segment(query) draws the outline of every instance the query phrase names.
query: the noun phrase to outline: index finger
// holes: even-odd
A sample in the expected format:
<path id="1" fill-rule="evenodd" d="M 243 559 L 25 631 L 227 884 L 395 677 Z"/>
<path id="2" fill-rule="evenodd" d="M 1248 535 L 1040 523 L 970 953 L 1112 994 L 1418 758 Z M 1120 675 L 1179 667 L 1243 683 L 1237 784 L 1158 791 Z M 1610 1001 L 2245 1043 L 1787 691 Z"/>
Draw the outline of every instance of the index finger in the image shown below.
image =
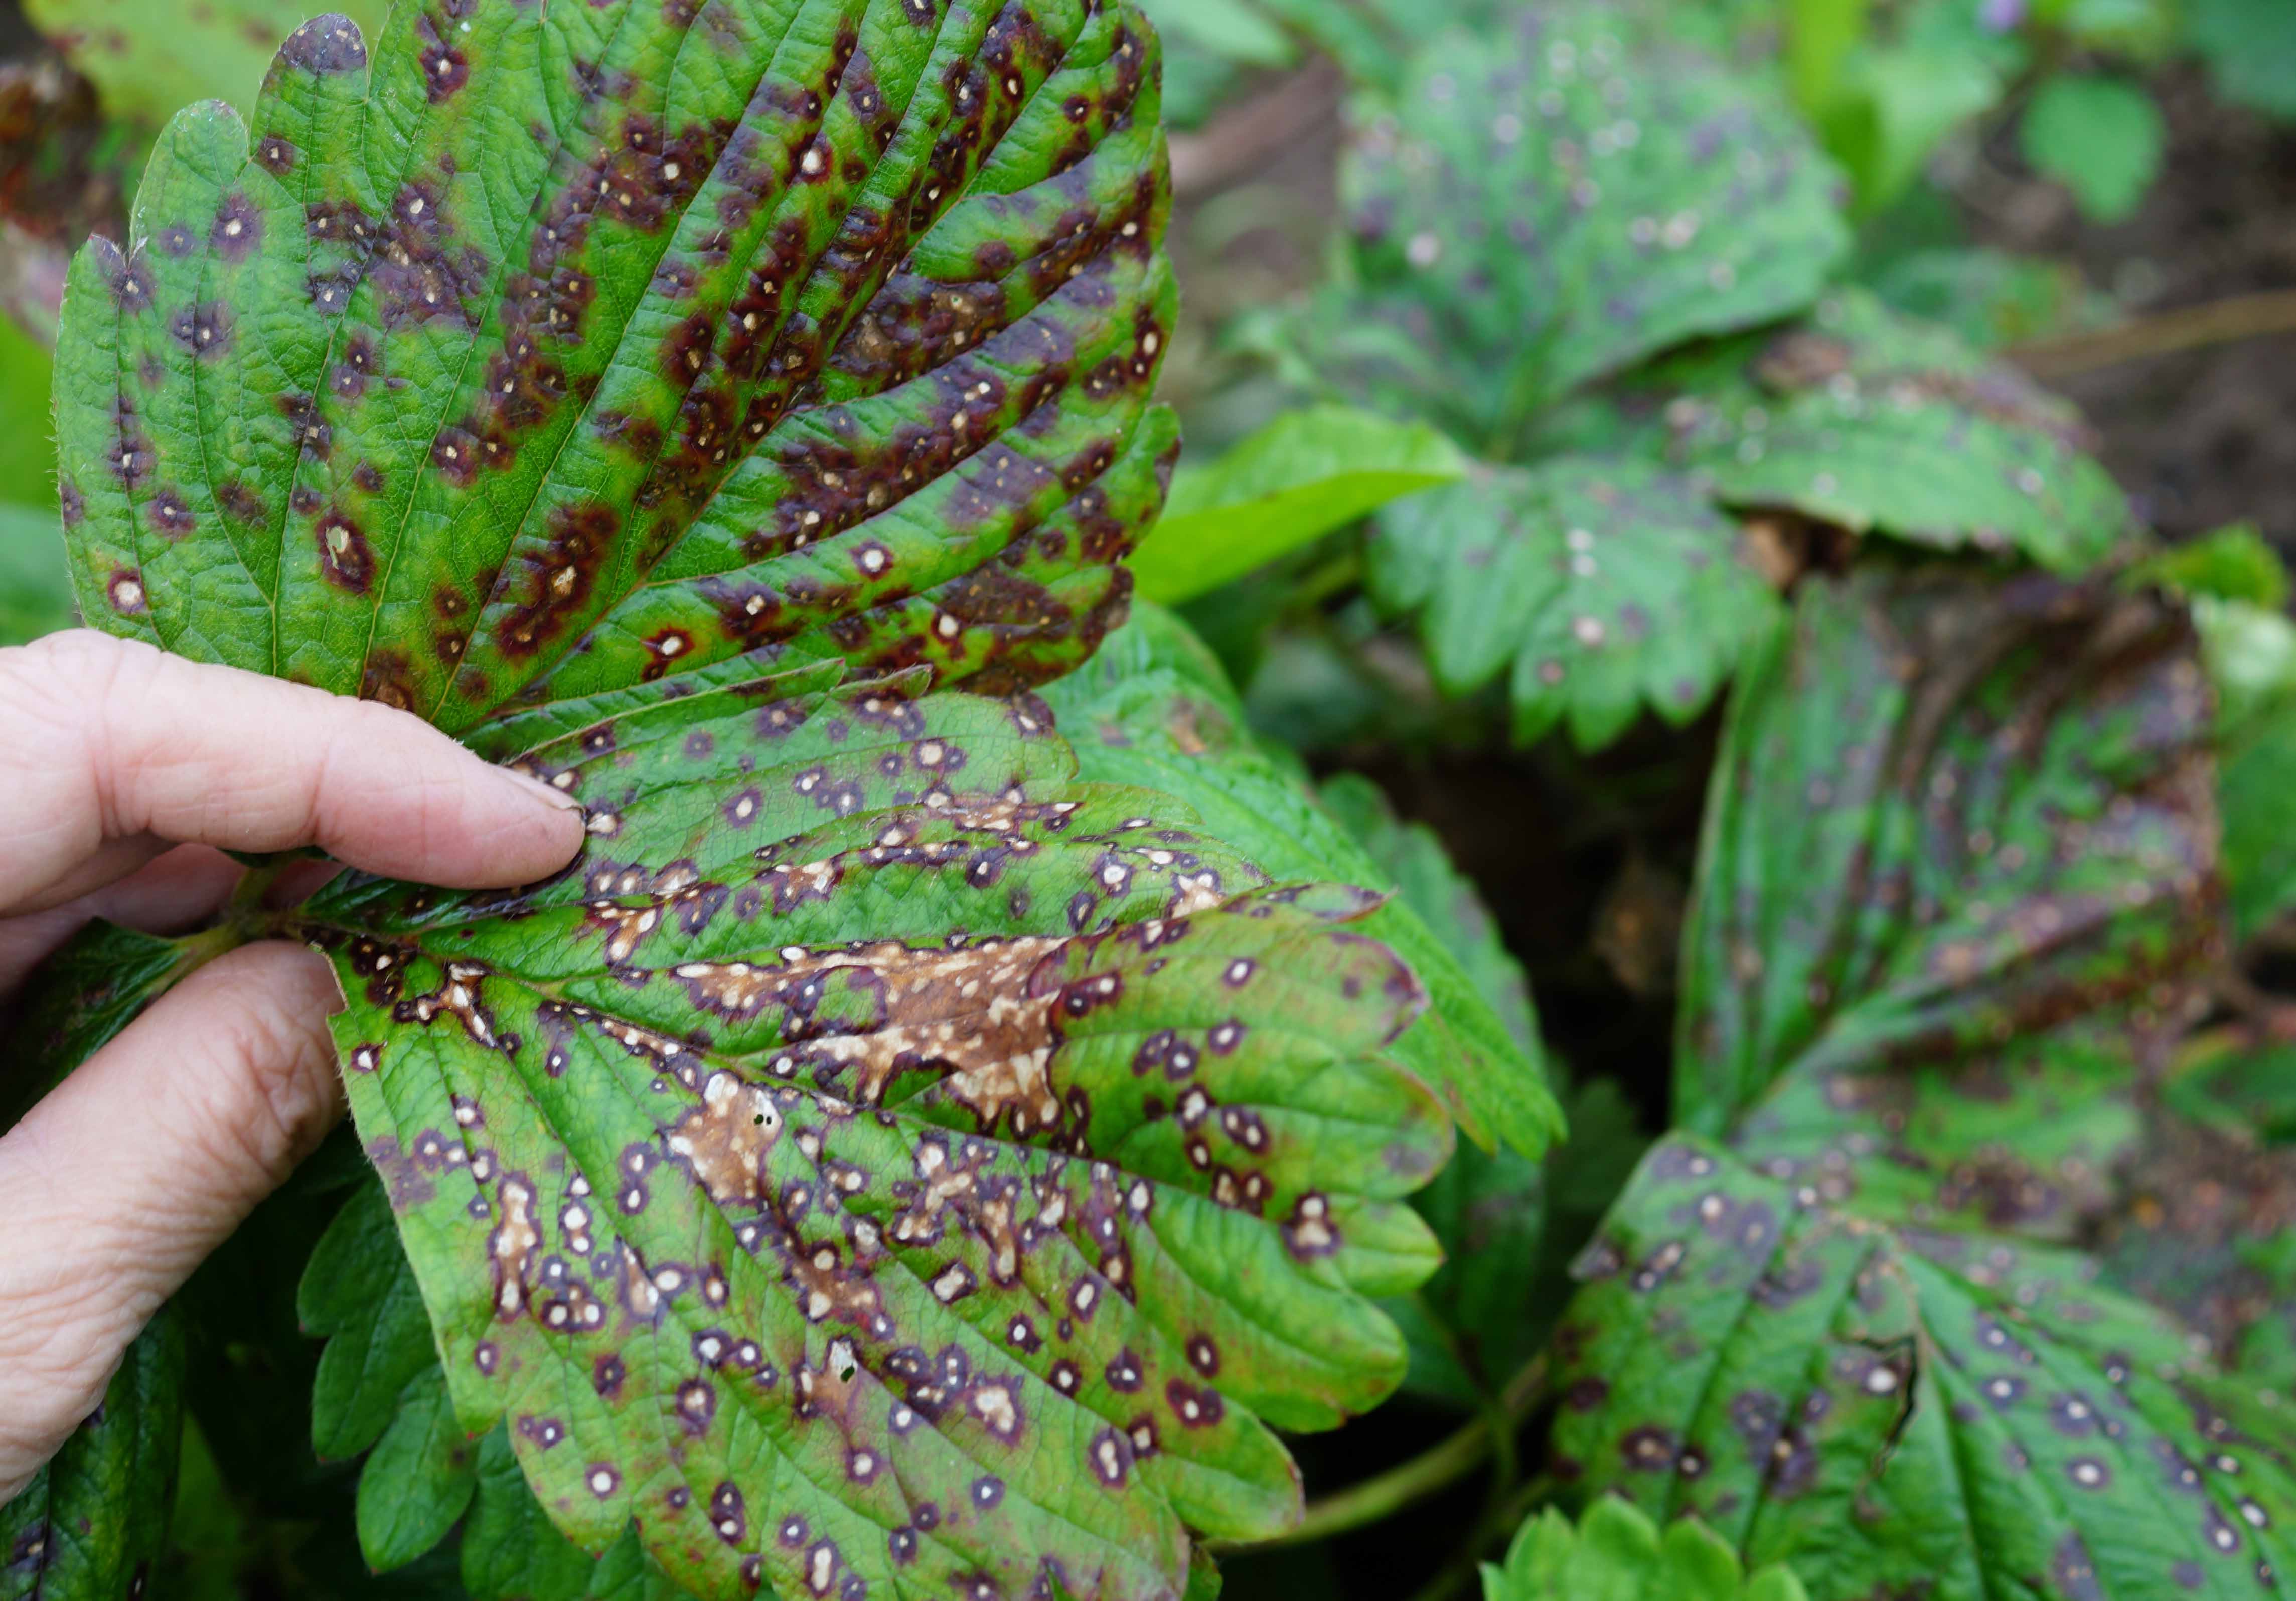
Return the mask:
<path id="1" fill-rule="evenodd" d="M 141 644 L 79 630 L 0 652 L 0 750 L 14 771 L 11 807 L 0 821 L 0 906 L 31 908 L 111 843 L 146 837 L 254 852 L 316 845 L 356 868 L 451 887 L 481 887 L 535 881 L 562 867 L 579 847 L 583 830 L 577 804 L 529 778 L 488 764 L 411 714 L 228 667 L 192 662 Z"/>

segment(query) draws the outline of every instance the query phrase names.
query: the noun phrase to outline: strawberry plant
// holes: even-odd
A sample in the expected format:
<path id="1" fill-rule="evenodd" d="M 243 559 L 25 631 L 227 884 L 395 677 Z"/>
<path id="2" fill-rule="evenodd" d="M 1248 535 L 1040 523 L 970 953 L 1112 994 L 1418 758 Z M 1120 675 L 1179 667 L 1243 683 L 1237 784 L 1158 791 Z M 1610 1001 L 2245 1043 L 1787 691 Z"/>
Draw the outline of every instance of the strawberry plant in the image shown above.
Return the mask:
<path id="1" fill-rule="evenodd" d="M 1943 49 L 1936 9 L 1617 0 L 1310 7 L 1282 0 L 406 1 L 356 17 L 111 1 L 27 8 L 51 49 L 0 214 L 75 245 L 53 331 L 54 502 L 0 517 L 11 638 L 45 632 L 66 581 L 84 625 L 174 655 L 384 704 L 579 807 L 580 854 L 541 882 L 459 891 L 256 855 L 227 912 L 193 931 L 86 920 L 25 981 L 0 1113 L 12 1123 L 187 976 L 242 943 L 287 938 L 321 953 L 343 996 L 328 1025 L 351 1120 L 134 1338 L 94 1416 L 0 1508 L 0 1596 L 238 1594 L 1209 1601 L 1210 1597 L 2091 1598 L 2281 1593 L 2296 1570 L 2296 1310 L 2282 950 L 2296 885 L 2277 785 L 2296 739 L 2296 638 L 2280 556 L 2251 530 L 2172 544 L 2107 469 L 2080 412 L 1997 349 L 2005 329 L 2080 323 L 2090 302 L 2015 257 L 1878 258 L 1872 223 L 1972 98 L 1903 99 L 1907 60 Z M 1221 214 L 1184 208 L 1236 96 L 1341 83 L 1329 229 L 1297 294 L 1191 324 L 1175 262 Z M 2036 78 L 2024 138 L 2074 147 L 2091 78 L 2170 48 L 2058 6 L 1970 46 L 2095 49 Z M 2144 191 L 2145 163 L 2100 145 L 2060 175 L 2115 211 Z M 1167 132 L 1167 64 L 1197 133 Z"/>

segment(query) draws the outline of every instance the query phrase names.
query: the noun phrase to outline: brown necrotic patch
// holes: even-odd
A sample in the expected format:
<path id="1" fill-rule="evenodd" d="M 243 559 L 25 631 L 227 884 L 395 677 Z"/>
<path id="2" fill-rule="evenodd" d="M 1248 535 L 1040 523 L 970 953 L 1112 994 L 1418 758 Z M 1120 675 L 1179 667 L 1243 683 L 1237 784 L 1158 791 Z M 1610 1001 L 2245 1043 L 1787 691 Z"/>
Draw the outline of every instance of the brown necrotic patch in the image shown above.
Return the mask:
<path id="1" fill-rule="evenodd" d="M 783 1131 L 783 1117 L 768 1090 L 723 1069 L 711 1074 L 702 1087 L 701 1102 L 664 1131 L 665 1145 L 671 1156 L 686 1165 L 707 1193 L 720 1205 L 758 1205 L 771 1194 L 766 1159 Z"/>

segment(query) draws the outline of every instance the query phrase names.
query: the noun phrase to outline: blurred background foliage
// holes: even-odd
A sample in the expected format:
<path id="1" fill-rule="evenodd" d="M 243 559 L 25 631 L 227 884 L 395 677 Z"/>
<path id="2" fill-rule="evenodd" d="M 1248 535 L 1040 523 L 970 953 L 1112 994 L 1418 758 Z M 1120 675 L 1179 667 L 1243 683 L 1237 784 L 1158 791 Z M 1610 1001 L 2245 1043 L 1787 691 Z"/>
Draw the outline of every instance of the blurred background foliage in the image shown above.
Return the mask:
<path id="1" fill-rule="evenodd" d="M 1174 608 L 1218 660 L 1184 673 L 1174 758 L 1201 756 L 1215 723 L 1246 787 L 1316 780 L 1322 810 L 1443 936 L 1527 1051 L 1544 1042 L 1574 1134 L 1546 1163 L 1471 1152 L 1422 1199 L 1457 1259 L 1397 1313 L 1414 1352 L 1405 1398 L 1338 1434 L 1294 1442 L 1315 1494 L 1455 1441 L 1464 1417 L 1503 1471 L 1441 1479 L 1407 1519 L 1229 1560 L 1226 1594 L 1242 1601 L 1463 1594 L 1519 1508 L 1520 1378 L 1562 1310 L 1568 1264 L 1669 1114 L 1677 956 L 1726 680 L 1803 573 L 1841 570 L 1863 535 L 2076 574 L 2107 566 L 2192 600 L 2217 690 L 2219 780 L 2234 944 L 2151 1064 L 2178 1130 L 2142 1153 L 2130 1203 L 2094 1228 L 2117 1273 L 2178 1306 L 2259 1375 L 2296 1378 L 2296 1104 L 2281 1069 L 2296 1046 L 2295 848 L 2276 821 L 2296 767 L 2296 642 L 2285 560 L 2296 545 L 2296 14 L 2291 0 L 1623 0 L 1601 34 L 1521 54 L 1510 0 L 1140 0 L 1164 34 L 1184 316 L 1163 380 L 1190 441 L 1168 511 L 1136 561 L 1142 595 Z M 63 261 L 90 231 L 119 235 L 157 124 L 192 97 L 251 98 L 270 49 L 304 14 L 287 0 L 27 0 L 0 16 L 0 643 L 69 625 L 46 397 Z M 377 1579 L 349 1537 L 356 1473 L 305 1448 L 316 1346 L 265 1260 L 303 1260 L 359 1159 L 340 1140 L 193 1281 L 192 1423 L 163 1595 L 454 1593 L 474 1576 L 447 1552 Z M 536 1558 L 496 1594 L 584 1595 L 590 1570 Z M 1153 641 L 1183 637 L 1152 610 L 1138 670 L 1176 673 Z"/>

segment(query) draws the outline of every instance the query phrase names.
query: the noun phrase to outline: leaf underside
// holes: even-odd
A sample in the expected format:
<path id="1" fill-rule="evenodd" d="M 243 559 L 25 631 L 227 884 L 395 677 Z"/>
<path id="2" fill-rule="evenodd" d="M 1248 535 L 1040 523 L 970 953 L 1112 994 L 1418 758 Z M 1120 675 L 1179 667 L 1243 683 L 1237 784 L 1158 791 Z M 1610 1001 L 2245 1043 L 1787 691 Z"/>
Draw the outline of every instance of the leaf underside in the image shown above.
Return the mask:
<path id="1" fill-rule="evenodd" d="M 1069 0 L 707 0 L 538 7 L 502 0 L 449 0 L 433 11 L 401 6 L 373 53 L 340 17 L 307 23 L 283 47 L 248 128 L 222 104 L 193 105 L 168 125 L 139 194 L 127 250 L 94 240 L 73 264 L 56 395 L 64 502 L 82 609 L 94 625 L 171 649 L 408 707 L 497 756 L 655 693 L 757 676 L 752 653 L 909 666 L 997 690 L 1035 682 L 1080 658 L 1119 610 L 1128 580 L 1116 563 L 1159 503 L 1176 437 L 1169 414 L 1146 405 L 1175 304 L 1160 238 L 1168 191 L 1153 36 L 1128 5 Z"/>
<path id="2" fill-rule="evenodd" d="M 1402 1376 L 1402 1342 L 1366 1298 L 1409 1288 L 1436 1265 L 1427 1230 L 1401 1202 L 1448 1154 L 1447 1123 L 1431 1096 L 1381 1054 L 1423 1004 L 1408 969 L 1349 925 L 1375 903 L 1358 891 L 1269 888 L 1160 796 L 1070 780 L 1073 758 L 1035 703 L 809 690 L 783 682 L 680 700 L 543 746 L 516 764 L 584 801 L 592 837 L 569 873 L 529 890 L 470 896 L 357 881 L 326 891 L 307 911 L 351 1000 L 334 1026 L 361 1134 L 385 1178 L 465 1429 L 500 1424 L 553 1520 L 589 1552 L 607 1551 L 630 1523 L 674 1581 L 700 1595 L 1037 1595 L 1056 1581 L 1080 1601 L 1177 1596 L 1189 1570 L 1188 1532 L 1249 1539 L 1297 1513 L 1297 1475 L 1265 1424 L 1324 1428 L 1378 1401 Z"/>
<path id="3" fill-rule="evenodd" d="M 1566 1318 L 1556 1450 L 1588 1494 L 1614 1489 L 1661 1519 L 1694 1512 L 1755 1564 L 1787 1554 L 1814 1596 L 1891 1594 L 1906 1586 L 1939 1601 L 2028 1594 L 2041 1601 L 2112 1601 L 2179 1594 L 2236 1597 L 2284 1594 L 2296 1507 L 2296 1419 L 2283 1404 L 2190 1361 L 2185 1335 L 2145 1308 L 2086 1284 L 2094 1264 L 2067 1254 L 2018 1249 L 1986 1237 L 1900 1232 L 1821 1207 L 1701 1144 L 1677 1138 L 1653 1152 L 1580 1269 L 1590 1280 Z"/>
<path id="4" fill-rule="evenodd" d="M 1403 500 L 1382 512 L 1368 552 L 1371 591 L 1384 609 L 1416 615 L 1436 680 L 1448 693 L 1465 693 L 1507 672 L 1517 739 L 1527 744 L 1562 723 L 1583 750 L 1599 749 L 1624 733 L 1646 706 L 1677 725 L 1697 715 L 1747 646 L 1770 626 L 1779 609 L 1765 582 L 1740 555 L 1738 527 L 1678 477 L 1634 461 L 1568 457 L 1525 469 L 1506 469 Z"/>
<path id="5" fill-rule="evenodd" d="M 1536 405 L 1692 336 L 1755 325 L 1808 306 L 1849 240 L 1836 207 L 1837 176 L 1789 109 L 1678 43 L 1673 31 L 1624 4 L 1565 0 L 1524 6 L 1495 44 L 1460 36 L 1434 41 L 1414 61 L 1392 110 L 1369 118 L 1341 175 L 1367 314 L 1405 338 L 1400 362 L 1374 362 L 1364 376 L 1477 439 L 1505 436 Z"/>
<path id="6" fill-rule="evenodd" d="M 2005 363 L 1991 361 L 1945 328 L 1898 315 L 1864 289 L 1837 288 L 1793 328 L 1744 335 L 1674 356 L 1542 421 L 1539 438 L 1553 446 L 1627 451 L 1685 472 L 1719 502 L 1745 510 L 1787 509 L 1861 533 L 1874 529 L 1935 548 L 2017 552 L 2050 569 L 2074 574 L 2094 567 L 2136 531 L 2127 496 L 2091 453 L 2094 437 L 2073 407 Z"/>

